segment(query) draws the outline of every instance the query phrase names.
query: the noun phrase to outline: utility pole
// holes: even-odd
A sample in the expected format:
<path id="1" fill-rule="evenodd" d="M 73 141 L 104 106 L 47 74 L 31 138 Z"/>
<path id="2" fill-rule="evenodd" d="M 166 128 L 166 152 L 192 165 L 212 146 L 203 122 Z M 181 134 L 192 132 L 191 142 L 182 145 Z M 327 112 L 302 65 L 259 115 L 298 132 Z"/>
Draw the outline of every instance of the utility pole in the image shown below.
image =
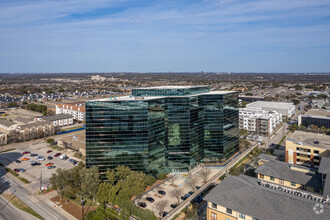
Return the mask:
<path id="1" fill-rule="evenodd" d="M 42 172 L 41 170 L 40 183 L 40 193 L 42 190 Z"/>

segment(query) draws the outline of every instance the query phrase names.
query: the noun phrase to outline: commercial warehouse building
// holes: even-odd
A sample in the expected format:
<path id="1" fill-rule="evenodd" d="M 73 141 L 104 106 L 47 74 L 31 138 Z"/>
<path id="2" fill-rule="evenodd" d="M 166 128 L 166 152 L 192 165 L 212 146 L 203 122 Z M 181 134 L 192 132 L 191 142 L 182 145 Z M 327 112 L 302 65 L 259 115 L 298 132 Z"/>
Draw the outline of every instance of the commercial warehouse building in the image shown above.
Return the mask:
<path id="1" fill-rule="evenodd" d="M 164 86 L 162 87 L 154 87 L 133 89 L 131 96 L 97 100 L 86 102 L 86 163 L 88 167 L 95 165 L 99 167 L 102 173 L 109 168 L 114 168 L 119 165 L 127 165 L 133 169 L 153 173 L 164 171 L 186 171 L 201 163 L 220 163 L 221 159 L 231 157 L 238 149 L 238 138 L 239 134 L 238 119 L 238 93 L 231 91 L 211 91 L 205 86 Z"/>
<path id="2" fill-rule="evenodd" d="M 295 105 L 291 103 L 279 102 L 258 101 L 257 101 L 246 105 L 246 107 L 256 107 L 262 109 L 262 110 L 275 111 L 281 114 L 282 114 L 283 117 L 292 117 L 295 113 Z"/>

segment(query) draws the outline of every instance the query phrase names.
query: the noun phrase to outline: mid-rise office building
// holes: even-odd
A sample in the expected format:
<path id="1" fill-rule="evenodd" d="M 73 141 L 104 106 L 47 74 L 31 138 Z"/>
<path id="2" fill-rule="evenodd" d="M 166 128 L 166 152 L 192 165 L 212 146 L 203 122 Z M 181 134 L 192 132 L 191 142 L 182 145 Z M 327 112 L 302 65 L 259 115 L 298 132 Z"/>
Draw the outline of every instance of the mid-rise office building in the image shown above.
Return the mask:
<path id="1" fill-rule="evenodd" d="M 330 110 L 323 110 L 311 109 L 303 115 L 299 115 L 298 118 L 298 126 L 303 125 L 301 126 L 309 127 L 310 125 L 314 125 L 318 127 L 318 128 L 325 127 L 326 129 L 330 129 Z"/>
<path id="2" fill-rule="evenodd" d="M 211 91 L 205 86 L 165 86 L 159 87 L 132 89 L 132 95 L 91 101 L 86 102 L 86 166 L 97 165 L 102 173 L 108 168 L 112 169 L 120 165 L 127 165 L 133 169 L 151 173 L 162 171 L 186 171 L 201 163 L 219 163 L 221 159 L 230 157 L 237 151 L 239 130 L 238 125 L 238 93 L 231 91 Z"/>
<path id="3" fill-rule="evenodd" d="M 279 113 L 284 117 L 292 117 L 295 113 L 295 105 L 291 103 L 279 102 L 260 101 L 256 101 L 246 105 L 246 107 L 257 107 L 261 109 L 271 111 L 275 111 Z"/>
<path id="4" fill-rule="evenodd" d="M 250 107 L 248 108 L 240 108 L 239 111 L 239 128 L 247 130 L 249 134 L 265 136 L 270 136 L 282 122 L 282 115 L 274 111 L 263 110 L 259 108 Z"/>

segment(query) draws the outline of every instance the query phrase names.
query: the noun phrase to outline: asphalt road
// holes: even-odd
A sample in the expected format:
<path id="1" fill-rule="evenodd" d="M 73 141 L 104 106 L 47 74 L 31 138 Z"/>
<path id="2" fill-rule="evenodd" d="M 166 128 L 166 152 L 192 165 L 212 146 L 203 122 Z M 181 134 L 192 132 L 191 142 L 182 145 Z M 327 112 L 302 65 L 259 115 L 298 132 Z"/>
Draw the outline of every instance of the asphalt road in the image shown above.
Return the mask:
<path id="1" fill-rule="evenodd" d="M 68 219 L 66 217 L 61 214 L 53 207 L 45 201 L 41 200 L 35 195 L 31 193 L 26 189 L 19 184 L 15 182 L 12 178 L 16 178 L 14 177 L 9 176 L 10 174 L 6 175 L 6 171 L 2 169 L 0 169 L 0 174 L 4 179 L 4 181 L 8 181 L 10 184 L 10 192 L 15 192 L 14 194 L 21 200 L 29 206 L 36 212 L 44 218 L 48 220 Z M 14 219 L 22 219 L 20 218 L 11 218 Z"/>
<path id="2" fill-rule="evenodd" d="M 37 218 L 18 209 L 10 203 L 4 198 L 0 195 L 0 219 L 3 220 L 14 220 L 18 219 L 31 220 L 37 220 Z"/>
<path id="3" fill-rule="evenodd" d="M 206 189 L 219 178 L 224 174 L 239 161 L 255 148 L 258 145 L 256 144 L 243 151 L 240 155 L 239 155 L 228 163 L 223 169 L 210 179 L 207 183 L 202 186 L 201 187 L 201 188 L 194 192 L 194 194 L 189 197 L 181 203 L 166 216 L 162 219 L 165 220 L 172 219 L 175 215 L 181 212 L 183 208 L 185 208 L 192 200 Z"/>

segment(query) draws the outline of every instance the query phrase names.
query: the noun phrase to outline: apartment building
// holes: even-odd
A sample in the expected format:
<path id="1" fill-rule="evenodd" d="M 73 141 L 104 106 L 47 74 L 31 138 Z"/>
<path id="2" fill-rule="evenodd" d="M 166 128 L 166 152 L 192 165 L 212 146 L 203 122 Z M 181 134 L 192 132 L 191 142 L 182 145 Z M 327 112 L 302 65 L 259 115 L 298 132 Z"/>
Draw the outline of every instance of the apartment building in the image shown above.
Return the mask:
<path id="1" fill-rule="evenodd" d="M 35 121 L 51 122 L 52 123 L 54 127 L 61 127 L 66 126 L 73 125 L 73 116 L 72 116 L 68 114 L 56 114 L 58 115 L 47 116 L 43 116 L 35 118 Z"/>
<path id="2" fill-rule="evenodd" d="M 292 188 L 304 190 L 315 193 L 322 193 L 322 175 L 318 173 L 316 169 L 313 169 L 302 166 L 289 164 L 281 161 L 274 160 L 263 164 L 258 167 L 255 171 L 258 179 L 284 186 Z"/>
<path id="3" fill-rule="evenodd" d="M 7 143 L 7 134 L 3 133 L 0 133 L 0 145 L 6 145 Z"/>
<path id="4" fill-rule="evenodd" d="M 286 139 L 285 154 L 285 159 L 287 163 L 298 165 L 301 165 L 313 168 L 318 168 L 320 164 L 321 157 L 330 157 L 330 136 L 322 134 L 308 132 L 300 131 L 295 131 L 292 136 Z"/>
<path id="5" fill-rule="evenodd" d="M 56 105 L 56 109 L 55 110 L 56 114 L 68 114 L 72 116 L 74 117 L 72 118 L 78 121 L 85 121 L 85 104 L 83 103 L 72 103 L 70 104 L 60 104 Z"/>
<path id="6" fill-rule="evenodd" d="M 292 117 L 295 113 L 295 105 L 291 103 L 279 102 L 258 101 L 257 101 L 246 105 L 246 107 L 255 107 L 263 109 L 261 110 L 275 111 L 282 115 L 284 117 Z"/>
<path id="7" fill-rule="evenodd" d="M 328 219 L 330 215 L 330 207 L 328 204 L 329 201 L 323 196 L 316 194 L 305 192 L 264 181 L 256 178 L 243 175 L 237 176 L 239 177 L 231 176 L 227 177 L 207 194 L 204 198 L 207 203 L 207 220 L 262 220 L 277 220 L 308 219 L 321 220 Z M 320 207 L 322 207 L 322 211 L 320 211 Z"/>
<path id="8" fill-rule="evenodd" d="M 247 107 L 249 108 L 240 108 L 239 111 L 239 128 L 247 130 L 249 134 L 265 136 L 270 136 L 282 122 L 282 115 L 279 113 L 275 111 L 262 110 L 261 108 L 251 107 Z"/>
<path id="9" fill-rule="evenodd" d="M 9 120 L 3 119 L 5 120 L 0 120 L 0 132 L 7 134 L 12 131 L 16 129 L 17 124 Z"/>

